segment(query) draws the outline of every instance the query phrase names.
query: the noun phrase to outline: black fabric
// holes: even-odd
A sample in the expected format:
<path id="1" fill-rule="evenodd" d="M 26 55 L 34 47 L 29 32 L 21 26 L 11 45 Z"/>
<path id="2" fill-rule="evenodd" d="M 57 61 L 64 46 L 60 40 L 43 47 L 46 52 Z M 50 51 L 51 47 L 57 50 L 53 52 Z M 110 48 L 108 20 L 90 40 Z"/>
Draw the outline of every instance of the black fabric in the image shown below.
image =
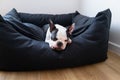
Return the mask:
<path id="1" fill-rule="evenodd" d="M 72 14 L 76 14 L 76 12 L 74 13 L 57 15 L 41 14 L 33 14 L 19 13 L 14 9 L 4 16 L 4 22 L 0 16 L 0 24 L 0 69 L 3 70 L 30 70 L 49 69 L 58 68 L 71 67 L 89 64 L 95 63 L 103 61 L 107 59 L 108 42 L 109 36 L 109 32 L 111 20 L 111 13 L 109 9 L 100 12 L 94 17 L 88 17 L 80 14 L 74 15 Z M 75 30 L 73 31 L 72 40 L 72 44 L 66 47 L 67 48 L 63 51 L 55 51 L 50 48 L 48 44 L 44 42 L 45 36 L 45 35 L 47 28 L 45 24 L 48 24 L 48 20 L 49 18 L 53 20 L 53 22 L 66 26 L 70 25 L 73 21 L 76 25 L 75 26 Z"/>
<path id="2" fill-rule="evenodd" d="M 0 22 L 5 22 L 2 16 L 0 14 Z"/>
<path id="3" fill-rule="evenodd" d="M 72 24 L 72 20 L 75 16 L 79 14 L 80 13 L 76 11 L 75 13 L 63 14 L 58 14 L 60 15 L 56 14 L 57 15 L 49 14 L 37 14 L 23 13 L 19 13 L 20 19 L 21 17 L 22 22 L 27 22 L 32 23 L 39 26 L 44 26 L 42 25 L 48 24 L 50 19 L 56 24 L 56 23 L 64 26 L 70 26 L 68 25 Z"/>

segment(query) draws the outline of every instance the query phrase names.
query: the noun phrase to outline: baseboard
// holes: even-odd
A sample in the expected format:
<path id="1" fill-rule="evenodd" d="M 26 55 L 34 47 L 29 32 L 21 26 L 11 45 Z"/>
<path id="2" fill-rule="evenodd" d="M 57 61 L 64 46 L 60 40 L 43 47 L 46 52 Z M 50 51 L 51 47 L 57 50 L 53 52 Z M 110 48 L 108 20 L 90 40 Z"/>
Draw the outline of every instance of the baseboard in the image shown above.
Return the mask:
<path id="1" fill-rule="evenodd" d="M 120 45 L 117 44 L 113 42 L 109 41 L 109 49 L 108 47 L 109 51 L 110 51 L 115 53 L 119 55 L 120 57 Z"/>

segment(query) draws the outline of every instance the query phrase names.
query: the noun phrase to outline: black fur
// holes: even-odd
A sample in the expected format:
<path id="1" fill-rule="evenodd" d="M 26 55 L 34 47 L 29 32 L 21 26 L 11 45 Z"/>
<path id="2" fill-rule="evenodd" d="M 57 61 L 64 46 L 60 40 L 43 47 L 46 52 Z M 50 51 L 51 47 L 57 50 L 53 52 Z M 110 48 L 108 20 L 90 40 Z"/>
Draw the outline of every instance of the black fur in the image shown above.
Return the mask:
<path id="1" fill-rule="evenodd" d="M 51 33 L 51 39 L 54 41 L 58 40 L 57 39 L 56 35 L 57 36 L 58 29 L 54 29 Z"/>

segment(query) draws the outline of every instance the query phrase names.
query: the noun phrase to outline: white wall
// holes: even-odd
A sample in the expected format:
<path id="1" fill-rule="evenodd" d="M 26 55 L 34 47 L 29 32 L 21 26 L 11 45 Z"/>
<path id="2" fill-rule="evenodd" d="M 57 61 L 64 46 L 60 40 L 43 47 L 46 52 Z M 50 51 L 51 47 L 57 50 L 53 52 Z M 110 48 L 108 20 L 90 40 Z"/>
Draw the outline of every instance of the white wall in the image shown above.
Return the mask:
<path id="1" fill-rule="evenodd" d="M 80 1 L 78 0 L 0 0 L 0 14 L 4 15 L 6 13 L 13 8 L 16 8 L 18 11 L 23 12 L 38 13 L 52 13 L 56 14 L 65 13 L 73 12 L 79 9 L 80 5 Z"/>
<path id="2" fill-rule="evenodd" d="M 117 53 L 120 53 L 120 0 L 82 0 L 82 8 L 80 10 L 81 13 L 89 16 L 95 16 L 97 12 L 101 11 L 105 9 L 110 8 L 110 9 L 112 12 L 112 20 L 110 32 L 110 36 L 109 49 Z"/>

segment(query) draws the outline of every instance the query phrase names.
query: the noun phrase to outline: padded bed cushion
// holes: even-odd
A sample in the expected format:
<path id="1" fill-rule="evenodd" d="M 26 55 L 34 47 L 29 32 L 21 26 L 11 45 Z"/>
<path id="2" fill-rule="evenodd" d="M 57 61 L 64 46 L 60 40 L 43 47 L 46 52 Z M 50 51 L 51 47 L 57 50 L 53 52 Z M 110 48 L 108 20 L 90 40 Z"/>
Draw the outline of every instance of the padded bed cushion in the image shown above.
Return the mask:
<path id="1" fill-rule="evenodd" d="M 77 11 L 73 13 L 56 15 L 50 14 L 36 14 L 22 13 L 18 12 L 14 9 L 13 9 L 4 16 L 0 16 L 0 70 L 29 70 L 50 69 L 58 68 L 71 67 L 80 66 L 82 65 L 91 64 L 103 61 L 107 59 L 108 42 L 109 36 L 109 32 L 111 20 L 111 13 L 109 9 L 100 12 L 94 17 L 89 17 L 82 15 L 78 12 Z M 63 51 L 55 51 L 50 48 L 48 44 L 44 42 L 45 38 L 46 29 L 45 25 L 49 23 L 49 19 L 50 19 L 55 23 L 62 25 L 66 27 L 70 25 L 74 22 L 75 24 L 75 28 L 73 32 L 72 39 L 73 42 Z"/>

